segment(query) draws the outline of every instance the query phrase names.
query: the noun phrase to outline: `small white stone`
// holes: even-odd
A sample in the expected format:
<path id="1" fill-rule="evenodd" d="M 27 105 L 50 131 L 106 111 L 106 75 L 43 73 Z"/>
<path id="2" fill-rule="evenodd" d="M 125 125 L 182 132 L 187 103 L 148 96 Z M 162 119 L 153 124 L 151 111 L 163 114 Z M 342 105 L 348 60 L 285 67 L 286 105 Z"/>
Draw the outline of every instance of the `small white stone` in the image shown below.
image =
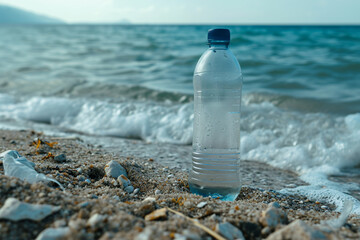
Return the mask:
<path id="1" fill-rule="evenodd" d="M 105 169 L 106 175 L 110 177 L 117 178 L 121 175 L 127 176 L 126 170 L 117 162 L 113 160 L 106 164 Z"/>
<path id="2" fill-rule="evenodd" d="M 176 233 L 174 235 L 174 238 L 175 236 L 174 240 L 187 240 L 188 238 L 186 236 Z"/>
<path id="3" fill-rule="evenodd" d="M 328 209 L 328 207 L 324 205 L 320 207 L 322 208 L 320 209 Z"/>
<path id="4" fill-rule="evenodd" d="M 134 191 L 134 195 L 135 194 L 139 193 L 140 189 L 138 188 L 137 187 Z"/>
<path id="5" fill-rule="evenodd" d="M 212 214 L 209 218 L 209 219 L 214 221 L 219 222 L 221 221 L 221 218 L 215 214 Z"/>
<path id="6" fill-rule="evenodd" d="M 149 227 L 148 227 L 138 235 L 136 236 L 135 240 L 149 240 L 153 239 L 152 236 L 152 235 L 154 231 Z"/>
<path id="7" fill-rule="evenodd" d="M 43 219 L 51 214 L 60 210 L 61 206 L 55 206 L 44 204 L 45 205 L 35 204 L 31 204 L 22 202 L 14 198 L 8 198 L 0 210 L 0 219 L 12 220 L 13 221 L 27 220 L 39 221 Z"/>
<path id="8" fill-rule="evenodd" d="M 229 215 L 235 214 L 235 210 L 234 209 L 230 209 L 228 213 L 231 214 Z"/>
<path id="9" fill-rule="evenodd" d="M 43 231 L 37 236 L 36 240 L 55 240 L 64 239 L 70 232 L 70 228 L 68 227 L 63 227 L 59 228 L 48 228 Z"/>
<path id="10" fill-rule="evenodd" d="M 273 203 L 268 205 L 270 206 L 264 211 L 261 214 L 259 221 L 262 226 L 272 228 L 270 229 L 274 229 L 280 224 L 285 224 L 289 221 L 288 220 L 286 213 L 280 208 L 275 207 L 276 204 Z"/>
<path id="11" fill-rule="evenodd" d="M 86 179 L 85 182 L 89 184 L 91 184 L 91 180 L 90 179 Z"/>
<path id="12" fill-rule="evenodd" d="M 63 219 L 58 219 L 60 220 L 56 220 L 53 224 L 55 228 L 65 227 L 66 225 L 66 221 Z"/>
<path id="13" fill-rule="evenodd" d="M 185 239 L 194 240 L 201 240 L 202 238 L 198 235 L 192 232 L 187 229 L 186 229 L 181 233 L 188 238 Z"/>
<path id="14" fill-rule="evenodd" d="M 130 185 L 131 186 L 128 186 L 123 190 L 128 193 L 132 193 L 134 191 L 134 187 Z"/>
<path id="15" fill-rule="evenodd" d="M 161 192 L 158 188 L 155 192 L 155 195 L 157 195 L 161 194 Z"/>
<path id="16" fill-rule="evenodd" d="M 242 232 L 237 228 L 231 224 L 227 222 L 219 224 L 216 225 L 216 231 L 227 239 L 232 240 L 234 239 L 245 240 L 245 239 Z"/>
<path id="17" fill-rule="evenodd" d="M 156 199 L 152 197 L 148 197 L 144 199 L 143 202 L 147 201 L 154 202 L 156 201 Z"/>
<path id="18" fill-rule="evenodd" d="M 84 208 L 88 206 L 89 204 L 90 203 L 86 201 L 86 202 L 79 203 L 78 206 L 81 206 L 79 207 Z"/>
<path id="19" fill-rule="evenodd" d="M 79 168 L 76 169 L 76 171 L 80 174 L 84 173 L 83 172 L 83 169 L 79 167 Z"/>
<path id="20" fill-rule="evenodd" d="M 280 208 L 280 204 L 277 202 L 273 202 L 269 204 L 269 207 Z"/>
<path id="21" fill-rule="evenodd" d="M 76 177 L 80 182 L 85 181 L 85 177 L 82 175 L 80 175 Z"/>
<path id="22" fill-rule="evenodd" d="M 122 187 L 124 189 L 129 186 L 131 185 L 131 184 L 130 180 L 124 175 L 122 173 L 117 179 L 117 180 Z"/>
<path id="23" fill-rule="evenodd" d="M 190 201 L 185 201 L 183 205 L 185 206 L 183 207 L 190 208 L 192 204 L 191 203 Z"/>
<path id="24" fill-rule="evenodd" d="M 103 215 L 97 213 L 93 215 L 92 215 L 90 219 L 87 222 L 87 226 L 89 226 L 93 228 L 95 228 L 102 222 L 107 218 L 105 217 L 107 216 Z"/>
<path id="25" fill-rule="evenodd" d="M 112 179 L 111 183 L 113 186 L 117 186 L 120 184 L 116 181 L 118 180 Z"/>
<path id="26" fill-rule="evenodd" d="M 207 202 L 203 201 L 205 202 L 201 202 L 197 204 L 198 209 L 199 208 L 203 208 L 206 204 L 207 206 Z"/>

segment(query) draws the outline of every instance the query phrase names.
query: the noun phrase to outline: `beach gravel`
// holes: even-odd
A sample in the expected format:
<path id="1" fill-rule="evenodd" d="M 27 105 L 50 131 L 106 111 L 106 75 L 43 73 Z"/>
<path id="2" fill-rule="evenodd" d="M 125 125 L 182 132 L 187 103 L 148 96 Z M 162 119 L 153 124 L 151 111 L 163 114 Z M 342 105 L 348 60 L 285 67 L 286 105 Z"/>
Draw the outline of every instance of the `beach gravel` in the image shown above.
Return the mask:
<path id="1" fill-rule="evenodd" d="M 129 154 L 127 157 L 125 148 L 122 155 L 115 154 L 76 139 L 47 136 L 38 132 L 23 130 L 18 131 L 1 130 L 0 153 L 9 150 L 15 150 L 35 164 L 36 171 L 58 181 L 66 188 L 63 192 L 57 184 L 39 182 L 31 184 L 14 177 L 4 176 L 4 166 L 0 161 L 0 209 L 4 208 L 8 199 L 15 199 L 21 203 L 39 206 L 52 206 L 56 208 L 44 217 L 33 220 L 12 221 L 6 218 L 0 218 L 0 235 L 2 239 L 35 239 L 52 231 L 60 232 L 63 239 L 212 239 L 209 234 L 194 224 L 193 220 L 213 231 L 217 229 L 221 232 L 221 226 L 230 227 L 237 233 L 242 232 L 244 239 L 296 239 L 295 236 L 312 237 L 321 233 L 328 237 L 335 237 L 339 239 L 360 239 L 359 227 L 360 221 L 358 216 L 351 215 L 340 229 L 326 234 L 316 226 L 325 220 L 335 219 L 339 216 L 334 205 L 314 199 L 308 199 L 304 196 L 282 194 L 261 182 L 261 187 L 252 185 L 243 186 L 237 199 L 233 202 L 226 202 L 211 198 L 198 196 L 190 193 L 187 181 L 187 172 L 177 168 L 169 168 L 158 163 L 156 156 L 146 157 Z M 133 191 L 126 192 L 117 179 L 122 173 L 129 181 Z M 266 165 L 262 165 L 246 161 L 248 173 L 252 169 L 262 169 L 266 172 Z M 296 179 L 296 174 L 286 171 L 282 172 L 298 186 L 305 183 Z M 58 163 L 48 157 L 50 152 L 55 156 L 65 154 L 66 162 Z M 47 145 L 37 149 L 33 139 L 51 143 L 58 142 L 51 147 Z M 166 209 L 171 209 L 184 215 L 187 219 Z M 285 181 L 275 186 L 284 186 L 291 183 Z M 261 170 L 253 174 L 261 178 Z M 268 167 L 280 174 L 282 170 Z M 197 207 L 201 202 L 207 202 L 201 207 Z M 275 216 L 269 222 L 268 215 Z M 150 220 L 149 214 L 156 216 Z M 13 139 L 17 144 L 10 144 Z M 270 178 L 270 174 L 263 177 Z M 135 144 L 134 148 L 140 146 Z"/>
<path id="2" fill-rule="evenodd" d="M 267 239 L 268 240 L 285 240 L 289 239 L 296 240 L 320 240 L 325 239 L 332 240 L 339 239 L 334 235 L 327 235 L 320 231 L 312 227 L 311 227 L 304 222 L 300 220 L 295 220 L 295 221 L 278 231 L 270 235 Z"/>

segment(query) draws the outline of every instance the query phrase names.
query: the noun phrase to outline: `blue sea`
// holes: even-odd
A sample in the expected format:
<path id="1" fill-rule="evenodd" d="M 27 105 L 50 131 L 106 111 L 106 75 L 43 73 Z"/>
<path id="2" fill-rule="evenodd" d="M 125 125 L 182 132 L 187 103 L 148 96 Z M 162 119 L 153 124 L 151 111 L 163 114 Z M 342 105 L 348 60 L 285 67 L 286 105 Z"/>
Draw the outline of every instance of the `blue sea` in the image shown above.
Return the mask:
<path id="1" fill-rule="evenodd" d="M 137 25 L 68 25 L 10 26 L 2 25 L 0 31 L 0 128 L 7 129 L 29 128 L 52 134 L 91 136 L 101 139 L 110 136 L 118 138 L 137 139 L 150 143 L 160 143 L 173 144 L 179 148 L 188 146 L 192 143 L 193 99 L 192 75 L 197 61 L 207 47 L 207 30 L 215 26 Z M 354 213 L 360 214 L 360 177 L 360 26 L 225 26 L 231 30 L 231 49 L 240 62 L 244 76 L 243 103 L 241 125 L 241 143 L 242 159 L 265 162 L 271 165 L 296 172 L 309 186 L 281 190 L 284 192 L 297 193 L 336 204 L 340 209 L 345 198 L 355 201 Z M 341 182 L 333 180 L 335 175 L 343 179 L 351 179 Z"/>

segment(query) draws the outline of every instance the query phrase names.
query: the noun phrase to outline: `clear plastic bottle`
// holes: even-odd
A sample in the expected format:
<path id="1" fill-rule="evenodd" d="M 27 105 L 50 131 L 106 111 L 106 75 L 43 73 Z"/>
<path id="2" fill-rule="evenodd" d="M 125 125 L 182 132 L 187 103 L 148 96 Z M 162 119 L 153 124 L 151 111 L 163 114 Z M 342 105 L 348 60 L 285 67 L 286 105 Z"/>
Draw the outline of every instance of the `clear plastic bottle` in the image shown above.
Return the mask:
<path id="1" fill-rule="evenodd" d="M 194 86 L 194 120 L 193 143 L 192 168 L 189 178 L 189 184 L 191 192 L 197 194 L 221 199 L 231 201 L 235 200 L 241 190 L 239 173 L 240 167 L 240 118 L 242 83 L 242 75 L 240 66 L 237 60 L 228 47 L 230 40 L 230 31 L 227 29 L 210 29 L 208 35 L 209 49 L 202 55 L 197 64 L 195 69 L 193 82 Z"/>

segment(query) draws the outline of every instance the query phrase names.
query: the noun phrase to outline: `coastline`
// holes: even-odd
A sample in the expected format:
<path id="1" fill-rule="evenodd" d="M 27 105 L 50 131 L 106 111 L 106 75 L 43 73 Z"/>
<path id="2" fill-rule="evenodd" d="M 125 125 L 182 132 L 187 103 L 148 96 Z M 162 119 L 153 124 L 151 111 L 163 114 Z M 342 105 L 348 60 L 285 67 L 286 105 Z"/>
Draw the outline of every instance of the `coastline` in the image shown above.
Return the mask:
<path id="1" fill-rule="evenodd" d="M 273 190 L 279 190 L 289 184 L 302 185 L 306 184 L 297 178 L 296 174 L 255 162 L 243 161 L 244 167 L 241 174 L 244 175 L 244 186 L 235 202 L 224 202 L 214 199 L 200 197 L 189 193 L 187 182 L 187 173 L 180 168 L 161 165 L 155 156 L 151 158 L 134 154 L 135 150 L 141 152 L 145 145 L 156 147 L 155 144 L 132 140 L 125 140 L 121 154 L 88 144 L 78 139 L 45 136 L 41 133 L 24 130 L 17 131 L 1 130 L 0 151 L 15 150 L 28 159 L 36 164 L 35 170 L 59 181 L 65 187 L 66 192 L 61 191 L 56 185 L 40 183 L 30 184 L 15 178 L 4 176 L 3 164 L 0 162 L 0 208 L 4 206 L 6 200 L 12 197 L 24 202 L 35 204 L 47 204 L 60 207 L 59 211 L 38 222 L 27 220 L 17 222 L 0 219 L 0 235 L 8 239 L 34 239 L 46 228 L 69 227 L 69 233 L 63 238 L 70 239 L 86 238 L 91 239 L 110 239 L 114 238 L 133 239 L 172 239 L 183 236 L 194 236 L 182 239 L 203 239 L 210 236 L 190 221 L 169 212 L 161 219 L 147 220 L 143 218 L 157 209 L 170 208 L 198 221 L 209 228 L 215 230 L 218 223 L 227 222 L 240 229 L 246 239 L 260 239 L 269 237 L 287 227 L 288 223 L 279 224 L 273 230 L 260 223 L 261 215 L 273 202 L 278 202 L 281 210 L 285 212 L 290 223 L 299 219 L 315 229 L 321 221 L 337 218 L 340 214 L 334 211 L 335 207 L 324 202 L 311 201 L 302 196 L 283 195 Z M 105 176 L 104 167 L 112 160 L 116 161 L 124 167 L 134 189 L 139 189 L 137 194 L 125 192 L 110 176 Z M 328 233 L 330 239 L 360 239 L 360 220 L 358 216 L 351 215 L 345 225 L 338 230 Z M 52 157 L 45 158 L 50 152 L 55 156 L 65 154 L 67 160 L 60 163 L 55 161 Z M 42 143 L 38 149 L 33 142 L 38 139 L 49 142 L 58 142 L 52 147 Z M 97 215 L 103 217 L 95 224 L 88 220 Z M 125 143 L 134 147 L 128 150 L 124 148 Z M 200 202 L 206 202 L 206 206 L 198 207 Z M 275 177 L 282 173 L 281 181 Z M 166 158 L 166 152 L 162 158 Z"/>

